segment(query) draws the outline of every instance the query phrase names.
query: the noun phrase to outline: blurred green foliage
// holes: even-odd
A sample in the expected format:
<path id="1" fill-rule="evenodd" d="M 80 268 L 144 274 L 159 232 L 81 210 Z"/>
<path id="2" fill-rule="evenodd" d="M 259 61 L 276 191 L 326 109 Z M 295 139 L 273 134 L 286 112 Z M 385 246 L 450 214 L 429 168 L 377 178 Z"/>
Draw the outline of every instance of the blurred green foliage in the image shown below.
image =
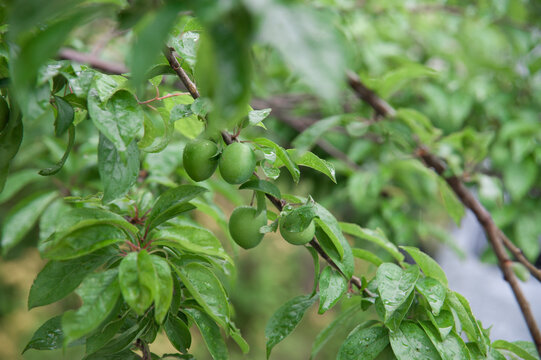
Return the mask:
<path id="1" fill-rule="evenodd" d="M 94 195 L 104 190 L 98 164 L 98 127 L 119 150 L 138 139 L 143 173 L 132 171 L 127 183 L 136 185 L 129 195 L 138 200 L 186 181 L 181 154 L 184 144 L 204 131 L 201 119 L 207 116 L 209 135 L 244 118 L 249 100 L 255 108 L 273 108 L 263 127 L 251 126 L 242 133 L 248 138 L 267 137 L 286 148 L 308 149 L 334 166 L 336 180 L 303 166 L 298 186 L 284 167 L 276 181 L 282 192 L 312 197 L 340 219 L 371 229 L 380 228 L 394 244 L 417 246 L 432 252 L 442 243 L 454 246 L 448 230 L 450 217 L 459 224 L 463 209 L 446 184 L 414 157 L 419 141 L 448 162 L 450 172 L 467 182 L 501 227 L 533 263 L 540 255 L 541 217 L 541 28 L 541 4 L 535 0 L 439 1 L 358 0 L 191 2 L 184 4 L 137 1 L 81 1 L 76 4 L 57 0 L 40 7 L 34 1 L 11 1 L 0 4 L 0 75 L 2 96 L 6 94 L 5 81 L 10 78 L 24 115 L 24 135 L 19 152 L 12 162 L 4 190 L 0 195 L 0 218 L 4 224 L 26 203 L 35 211 L 23 220 L 21 241 L 8 252 L 5 239 L 1 268 L 11 263 L 36 260 L 27 251 L 51 233 L 55 220 L 46 216 L 67 205 L 46 195 L 52 193 L 74 201 L 100 202 Z M 306 253 L 286 246 L 276 238 L 267 239 L 247 255 L 233 246 L 225 227 L 225 217 L 234 205 L 249 203 L 249 195 L 214 177 L 206 184 L 217 195 L 202 201 L 194 217 L 217 233 L 237 263 L 237 279 L 222 279 L 236 310 L 235 321 L 252 347 L 251 354 L 233 353 L 233 358 L 264 358 L 264 323 L 285 300 L 310 292 L 312 285 L 312 261 Z M 148 80 L 164 94 L 177 92 L 178 84 L 160 50 L 164 40 L 183 58 L 182 68 L 195 79 L 203 98 L 194 101 L 187 95 L 163 99 L 155 111 L 137 111 L 137 118 L 129 113 L 122 131 L 108 133 L 106 123 L 117 108 L 99 108 L 109 98 L 122 102 L 122 94 L 135 93 L 141 101 L 157 96 L 153 86 L 142 86 Z M 319 319 L 313 310 L 294 334 L 272 352 L 275 358 L 306 359 L 315 336 L 333 316 Z M 41 178 L 37 171 L 53 166 L 63 155 L 69 143 L 67 133 L 55 137 L 62 99 L 54 109 L 48 101 L 56 83 L 61 97 L 69 100 L 75 112 L 69 122 L 77 128 L 75 144 L 60 172 L 49 178 Z M 343 80 L 348 67 L 399 111 L 393 121 L 380 121 L 369 106 L 356 99 Z M 123 77 L 100 75 L 89 67 L 65 60 L 53 61 L 61 45 L 126 66 L 135 76 L 131 83 Z M 13 313 L 21 310 L 32 277 L 17 286 L 0 281 L 0 325 L 5 338 Z M 369 250 L 384 261 L 392 261 L 392 256 L 366 240 L 351 239 L 353 246 Z M 358 322 L 377 317 L 374 311 L 358 314 L 335 337 L 342 340 Z M 20 351 L 32 332 L 46 317 L 42 316 L 12 340 Z M 321 359 L 334 358 L 341 341 L 330 341 L 317 356 Z M 358 260 L 357 273 L 373 278 L 376 267 Z M 76 300 L 62 302 L 53 314 L 75 307 Z M 112 206 L 125 212 L 130 200 L 117 200 Z M 122 194 L 127 185 L 112 191 L 111 200 Z M 24 359 L 47 358 L 27 352 Z M 198 360 L 208 354 L 196 347 Z M 489 248 L 483 258 L 495 261 Z M 266 168 L 269 179 L 279 174 Z"/>

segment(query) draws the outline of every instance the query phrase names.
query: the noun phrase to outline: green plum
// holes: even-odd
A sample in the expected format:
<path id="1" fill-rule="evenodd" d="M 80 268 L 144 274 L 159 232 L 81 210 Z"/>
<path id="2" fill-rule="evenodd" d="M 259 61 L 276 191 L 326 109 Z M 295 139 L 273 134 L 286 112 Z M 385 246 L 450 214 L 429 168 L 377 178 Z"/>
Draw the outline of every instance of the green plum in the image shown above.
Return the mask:
<path id="1" fill-rule="evenodd" d="M 264 235 L 259 232 L 259 229 L 263 226 L 267 224 L 266 210 L 258 214 L 256 208 L 249 206 L 240 206 L 235 209 L 231 215 L 229 221 L 229 231 L 234 241 L 240 246 L 245 249 L 249 249 L 258 245 L 261 241 Z"/>
<path id="2" fill-rule="evenodd" d="M 187 144 L 184 150 L 183 157 L 184 168 L 192 180 L 199 182 L 208 179 L 215 171 L 218 165 L 218 148 L 216 144 L 209 140 L 196 140 Z"/>
<path id="3" fill-rule="evenodd" d="M 283 238 L 288 242 L 294 245 L 303 245 L 311 241 L 315 234 L 315 226 L 314 221 L 311 221 L 307 228 L 306 227 L 303 231 L 297 232 L 290 231 L 285 229 L 285 225 L 287 222 L 287 217 L 280 220 L 280 232 Z"/>
<path id="4" fill-rule="evenodd" d="M 248 144 L 235 142 L 225 148 L 220 159 L 219 164 L 220 173 L 225 181 L 231 184 L 240 184 L 249 179 L 255 170 L 256 164 L 256 158 L 254 152 Z"/>

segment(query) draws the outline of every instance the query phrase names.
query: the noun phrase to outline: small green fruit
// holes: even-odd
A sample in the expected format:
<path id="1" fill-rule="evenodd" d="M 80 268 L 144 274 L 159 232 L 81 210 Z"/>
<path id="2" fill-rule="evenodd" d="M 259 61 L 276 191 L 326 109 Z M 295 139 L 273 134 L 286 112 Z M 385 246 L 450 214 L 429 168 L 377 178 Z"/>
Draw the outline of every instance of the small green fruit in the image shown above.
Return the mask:
<path id="1" fill-rule="evenodd" d="M 284 225 L 287 221 L 285 217 L 280 223 L 280 232 L 283 238 L 288 242 L 294 245 L 303 245 L 311 241 L 315 234 L 315 226 L 314 221 L 310 222 L 308 227 L 302 231 L 298 232 L 293 232 L 285 229 Z"/>
<path id="2" fill-rule="evenodd" d="M 250 178 L 256 167 L 256 160 L 254 152 L 249 145 L 242 143 L 233 143 L 225 148 L 220 159 L 219 164 L 220 173 L 225 181 L 231 184 L 241 184 Z"/>
<path id="3" fill-rule="evenodd" d="M 267 220 L 266 211 L 262 211 L 258 216 L 256 208 L 248 206 L 240 206 L 235 209 L 231 215 L 229 221 L 229 231 L 234 241 L 240 246 L 245 249 L 249 249 L 258 245 L 261 241 L 264 235 L 259 232 L 259 229 L 263 226 L 267 224 Z"/>
<path id="4" fill-rule="evenodd" d="M 218 157 L 216 156 L 218 152 L 218 147 L 214 142 L 207 140 L 195 140 L 195 141 L 188 143 L 185 148 L 183 154 L 183 161 L 185 169 L 190 178 L 197 182 L 205 180 L 212 176 L 218 165 Z"/>

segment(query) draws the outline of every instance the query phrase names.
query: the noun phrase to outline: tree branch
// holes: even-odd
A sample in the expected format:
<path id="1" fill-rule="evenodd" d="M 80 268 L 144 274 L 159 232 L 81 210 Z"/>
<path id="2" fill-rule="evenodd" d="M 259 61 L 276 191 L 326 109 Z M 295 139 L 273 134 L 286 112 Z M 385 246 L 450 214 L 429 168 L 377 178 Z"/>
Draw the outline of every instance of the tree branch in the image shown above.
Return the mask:
<path id="1" fill-rule="evenodd" d="M 171 67 L 188 90 L 193 98 L 196 99 L 200 97 L 200 95 L 195 84 L 191 80 L 187 74 L 183 69 L 173 53 L 174 49 L 166 47 L 163 52 L 169 63 Z"/>
<path id="2" fill-rule="evenodd" d="M 121 74 L 129 72 L 125 65 L 106 61 L 102 60 L 98 56 L 90 54 L 79 52 L 75 50 L 67 48 L 61 48 L 58 54 L 58 58 L 65 60 L 71 60 L 79 63 L 86 64 L 94 68 L 110 74 Z"/>
<path id="3" fill-rule="evenodd" d="M 443 161 L 431 153 L 424 147 L 420 147 L 417 152 L 418 156 L 422 159 L 426 166 L 435 170 L 449 185 L 461 202 L 474 213 L 483 228 L 492 247 L 498 259 L 499 266 L 504 276 L 504 278 L 509 284 L 519 305 L 532 337 L 536 345 L 538 353 L 541 354 L 541 333 L 536 323 L 529 303 L 521 289 L 518 281 L 511 267 L 512 263 L 508 257 L 504 247 L 505 242 L 504 238 L 510 243 L 503 233 L 495 224 L 490 214 L 474 196 L 469 191 L 457 176 L 445 176 L 446 165 Z M 369 104 L 378 114 L 384 117 L 392 117 L 396 112 L 390 105 L 376 95 L 372 90 L 368 89 L 356 75 L 351 72 L 347 74 L 349 84 L 359 97 Z M 530 265 L 528 268 L 535 267 L 526 260 L 525 262 Z M 526 259 L 522 256 L 521 264 Z M 533 272 L 534 277 L 538 271 L 537 270 Z"/>
<path id="4" fill-rule="evenodd" d="M 151 360 L 152 358 L 150 350 L 147 343 L 143 340 L 139 338 L 136 342 L 136 347 L 140 349 L 142 353 L 142 360 Z"/>
<path id="5" fill-rule="evenodd" d="M 396 112 L 392 106 L 391 106 L 385 101 L 377 96 L 376 93 L 364 85 L 360 80 L 357 75 L 352 72 L 347 72 L 347 80 L 349 85 L 354 91 L 357 96 L 371 106 L 375 110 L 377 115 L 384 117 L 395 117 Z"/>

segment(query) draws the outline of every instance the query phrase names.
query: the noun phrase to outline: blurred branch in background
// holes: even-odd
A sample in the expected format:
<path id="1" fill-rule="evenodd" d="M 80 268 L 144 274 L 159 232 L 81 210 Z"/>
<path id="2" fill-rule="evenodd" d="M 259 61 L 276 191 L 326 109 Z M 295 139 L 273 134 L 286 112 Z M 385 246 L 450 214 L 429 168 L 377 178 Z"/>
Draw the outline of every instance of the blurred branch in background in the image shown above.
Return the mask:
<path id="1" fill-rule="evenodd" d="M 496 225 L 490 214 L 466 187 L 460 179 L 456 176 L 450 176 L 446 174 L 446 164 L 436 156 L 432 154 L 421 144 L 418 149 L 417 154 L 423 161 L 426 166 L 433 169 L 449 184 L 451 188 L 464 205 L 472 211 L 483 228 L 498 259 L 500 269 L 502 270 L 505 279 L 509 284 L 520 307 L 532 337 L 536 345 L 538 353 L 541 354 L 541 334 L 534 317 L 529 303 L 523 293 L 516 277 L 512 269 L 512 262 L 508 257 L 504 246 L 509 246 L 512 242 L 503 240 L 504 238 L 508 240 L 503 233 Z M 366 102 L 380 115 L 391 119 L 397 112 L 385 101 L 377 96 L 373 91 L 366 87 L 359 77 L 350 72 L 347 75 L 349 84 L 361 100 Z M 523 256 L 521 251 L 517 248 L 513 246 L 511 247 L 518 255 L 517 260 L 524 264 L 537 279 L 541 281 L 540 270 L 536 268 Z"/>

